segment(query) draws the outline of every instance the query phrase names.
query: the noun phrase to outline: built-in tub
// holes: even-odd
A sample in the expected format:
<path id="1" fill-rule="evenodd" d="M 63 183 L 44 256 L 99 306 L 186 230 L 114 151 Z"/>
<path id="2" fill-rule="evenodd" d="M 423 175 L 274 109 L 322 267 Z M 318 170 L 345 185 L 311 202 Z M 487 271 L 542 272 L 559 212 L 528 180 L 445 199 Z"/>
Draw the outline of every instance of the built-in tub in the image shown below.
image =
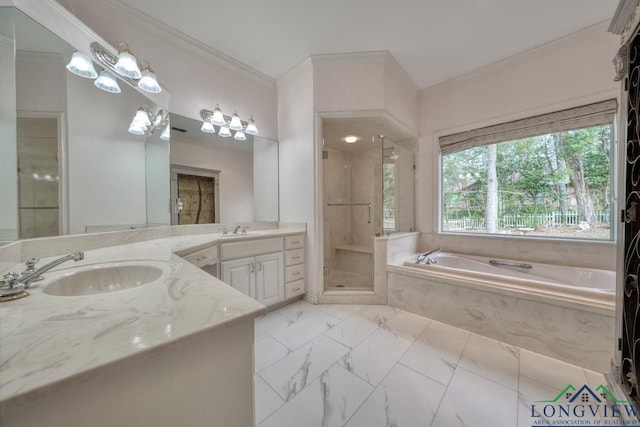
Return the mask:
<path id="1" fill-rule="evenodd" d="M 565 297 L 575 296 L 577 300 L 583 298 L 601 302 L 605 305 L 614 304 L 615 294 L 615 271 L 583 268 L 489 258 L 442 252 L 432 253 L 428 258 L 436 262 L 433 264 L 417 263 L 413 261 L 405 261 L 405 266 L 441 274 L 485 280 L 498 287 L 504 285 L 508 289 L 547 295 L 551 298 L 555 295 Z M 516 267 L 504 265 L 491 265 L 491 260 L 515 264 L 525 264 L 531 268 Z"/>
<path id="2" fill-rule="evenodd" d="M 531 265 L 530 269 L 489 265 L 490 258 L 441 252 L 428 255 L 436 264 L 415 264 L 416 257 L 406 258 L 404 263 L 387 265 L 388 302 L 392 306 L 558 359 L 601 372 L 609 372 L 614 350 L 615 324 L 615 272 L 611 271 L 524 262 Z"/>

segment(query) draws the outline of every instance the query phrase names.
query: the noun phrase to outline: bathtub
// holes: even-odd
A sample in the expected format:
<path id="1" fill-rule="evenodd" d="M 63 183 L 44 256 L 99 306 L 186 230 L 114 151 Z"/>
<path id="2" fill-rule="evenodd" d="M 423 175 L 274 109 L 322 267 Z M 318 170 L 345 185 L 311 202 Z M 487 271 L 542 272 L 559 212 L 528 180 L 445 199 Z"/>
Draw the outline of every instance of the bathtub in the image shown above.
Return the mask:
<path id="1" fill-rule="evenodd" d="M 404 266 L 442 275 L 451 275 L 455 277 L 464 277 L 483 280 L 496 287 L 504 286 L 509 289 L 551 296 L 574 297 L 578 299 L 601 301 L 604 305 L 615 304 L 615 271 L 573 267 L 536 263 L 525 263 L 532 268 L 524 268 L 492 265 L 489 261 L 493 260 L 519 263 L 523 261 L 511 261 L 502 259 L 481 257 L 442 252 L 430 254 L 429 258 L 435 261 L 435 264 L 417 264 L 413 261 L 405 261 Z"/>
<path id="2" fill-rule="evenodd" d="M 567 267 L 529 262 L 531 269 L 489 265 L 490 258 L 442 252 L 429 255 L 437 264 L 415 264 L 416 257 L 407 258 L 402 262 L 387 265 L 388 304 L 425 317 L 599 372 L 609 372 L 615 344 L 615 271 Z"/>

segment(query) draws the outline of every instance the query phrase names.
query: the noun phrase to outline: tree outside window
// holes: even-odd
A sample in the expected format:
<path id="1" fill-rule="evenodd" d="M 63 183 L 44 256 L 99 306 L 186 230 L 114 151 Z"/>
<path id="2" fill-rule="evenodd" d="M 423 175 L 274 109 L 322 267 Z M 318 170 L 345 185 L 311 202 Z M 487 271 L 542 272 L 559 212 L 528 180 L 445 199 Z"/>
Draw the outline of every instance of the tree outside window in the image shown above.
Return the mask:
<path id="1" fill-rule="evenodd" d="M 566 131 L 477 147 L 442 156 L 442 231 L 533 235 L 538 236 L 611 240 L 612 236 L 610 228 L 611 168 L 610 154 L 612 125 L 605 125 Z"/>

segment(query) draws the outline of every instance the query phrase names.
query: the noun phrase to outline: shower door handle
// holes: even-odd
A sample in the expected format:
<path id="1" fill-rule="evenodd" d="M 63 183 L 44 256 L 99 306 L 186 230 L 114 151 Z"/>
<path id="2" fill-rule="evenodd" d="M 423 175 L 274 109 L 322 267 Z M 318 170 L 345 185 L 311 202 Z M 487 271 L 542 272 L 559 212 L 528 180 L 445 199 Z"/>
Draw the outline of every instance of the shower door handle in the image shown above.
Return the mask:
<path id="1" fill-rule="evenodd" d="M 368 224 L 371 224 L 371 210 L 372 206 L 370 202 L 367 206 L 368 206 Z"/>

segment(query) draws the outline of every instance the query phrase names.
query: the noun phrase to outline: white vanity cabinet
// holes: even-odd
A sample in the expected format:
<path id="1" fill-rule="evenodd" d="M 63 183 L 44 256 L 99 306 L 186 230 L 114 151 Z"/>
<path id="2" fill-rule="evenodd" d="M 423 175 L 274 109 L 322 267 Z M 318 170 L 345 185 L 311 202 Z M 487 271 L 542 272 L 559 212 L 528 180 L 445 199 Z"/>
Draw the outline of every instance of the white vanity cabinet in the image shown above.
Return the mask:
<path id="1" fill-rule="evenodd" d="M 286 299 L 305 293 L 304 266 L 304 234 L 285 237 L 285 299 Z"/>
<path id="2" fill-rule="evenodd" d="M 284 270 L 283 237 L 220 244 L 222 261 L 221 266 L 222 273 L 221 278 L 227 284 L 266 305 L 277 304 L 285 299 L 284 280 Z"/>

